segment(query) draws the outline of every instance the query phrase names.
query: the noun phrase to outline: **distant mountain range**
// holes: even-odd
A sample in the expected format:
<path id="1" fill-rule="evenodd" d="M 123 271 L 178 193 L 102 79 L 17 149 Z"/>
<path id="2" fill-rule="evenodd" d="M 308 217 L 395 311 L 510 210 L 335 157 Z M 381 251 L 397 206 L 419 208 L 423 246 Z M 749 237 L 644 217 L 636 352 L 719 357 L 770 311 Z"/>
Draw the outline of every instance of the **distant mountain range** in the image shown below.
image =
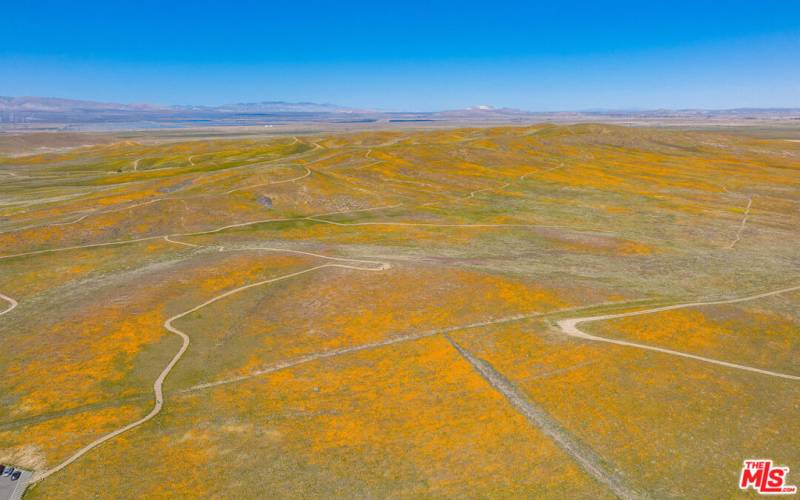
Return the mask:
<path id="1" fill-rule="evenodd" d="M 185 105 L 163 106 L 148 104 L 120 104 L 46 97 L 0 97 L 0 129 L 95 128 L 183 127 L 239 125 L 281 125 L 301 122 L 324 123 L 394 123 L 433 122 L 488 123 L 575 122 L 595 121 L 618 122 L 712 122 L 758 120 L 800 120 L 800 109 L 753 109 L 749 108 L 722 110 L 687 109 L 683 110 L 599 110 L 564 112 L 532 112 L 509 108 L 496 108 L 484 105 L 465 109 L 430 112 L 387 112 L 308 102 L 267 101 L 229 104 L 220 106 Z"/>
<path id="2" fill-rule="evenodd" d="M 141 103 L 131 104 L 110 103 L 47 97 L 6 97 L 0 96 L 0 111 L 74 112 L 87 111 L 160 112 L 209 112 L 232 113 L 261 112 L 278 112 L 343 113 L 364 112 L 368 111 L 343 107 L 330 104 L 322 104 L 310 102 L 300 102 L 296 103 L 279 101 L 271 101 L 231 104 L 219 106 L 185 105 L 161 106 Z"/>

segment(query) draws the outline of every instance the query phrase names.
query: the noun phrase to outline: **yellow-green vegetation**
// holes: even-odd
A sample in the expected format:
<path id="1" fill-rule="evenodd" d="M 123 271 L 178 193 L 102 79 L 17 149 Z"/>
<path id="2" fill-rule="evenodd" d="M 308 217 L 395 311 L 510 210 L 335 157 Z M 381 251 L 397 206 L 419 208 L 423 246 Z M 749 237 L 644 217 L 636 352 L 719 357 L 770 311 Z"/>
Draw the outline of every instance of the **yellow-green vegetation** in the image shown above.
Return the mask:
<path id="1" fill-rule="evenodd" d="M 557 321 L 699 302 L 711 302 L 800 286 L 800 143 L 710 132 L 673 131 L 596 125 L 538 126 L 515 128 L 380 131 L 292 136 L 246 135 L 199 138 L 153 133 L 44 138 L 62 149 L 34 150 L 38 136 L 0 146 L 0 384 L 0 460 L 38 471 L 27 497 L 248 497 L 383 496 L 605 498 L 626 491 L 655 497 L 688 496 L 710 491 L 733 497 L 742 459 L 766 457 L 799 468 L 800 289 L 741 302 L 688 307 L 578 324 L 586 335 L 636 344 L 619 345 L 569 335 Z M 732 367 L 635 347 L 642 344 L 737 365 Z"/>

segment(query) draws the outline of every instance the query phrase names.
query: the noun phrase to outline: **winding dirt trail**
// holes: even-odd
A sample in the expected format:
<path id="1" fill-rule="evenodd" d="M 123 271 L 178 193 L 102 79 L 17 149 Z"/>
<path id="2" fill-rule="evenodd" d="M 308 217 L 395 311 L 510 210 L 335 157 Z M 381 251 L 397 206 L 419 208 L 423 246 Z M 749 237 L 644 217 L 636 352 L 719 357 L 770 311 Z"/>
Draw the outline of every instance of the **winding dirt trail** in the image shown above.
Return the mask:
<path id="1" fill-rule="evenodd" d="M 479 193 L 489 191 L 493 189 L 491 188 L 484 188 L 472 191 L 471 191 L 467 197 L 470 198 L 474 198 L 475 195 Z"/>
<path id="2" fill-rule="evenodd" d="M 509 186 L 510 186 L 510 183 L 505 183 L 497 187 L 489 187 L 476 190 L 470 192 L 467 198 L 474 198 L 476 194 L 489 191 L 500 191 L 504 189 Z"/>
<path id="3" fill-rule="evenodd" d="M 541 173 L 558 169 L 562 168 L 566 165 L 562 162 L 558 165 L 553 167 L 550 167 L 529 172 L 519 176 L 519 180 L 523 180 L 527 179 L 528 176 L 535 174 Z"/>
<path id="4" fill-rule="evenodd" d="M 747 221 L 749 216 L 751 207 L 753 202 L 753 198 L 749 196 L 745 212 L 738 229 L 734 240 L 729 244 L 728 249 L 733 249 L 736 244 L 740 241 Z"/>
<path id="5" fill-rule="evenodd" d="M 388 226 L 411 227 L 431 227 L 454 228 L 500 228 L 504 227 L 513 228 L 557 228 L 573 230 L 578 232 L 582 231 L 578 229 L 560 225 L 529 224 L 521 223 L 477 223 L 473 224 L 439 223 L 398 222 L 385 221 L 365 222 L 338 222 L 317 218 L 320 216 L 310 216 L 304 218 L 307 220 L 339 226 Z"/>
<path id="6" fill-rule="evenodd" d="M 316 352 L 279 362 L 267 367 L 234 377 L 207 382 L 175 391 L 181 394 L 194 392 L 218 386 L 239 382 L 272 373 L 320 359 L 324 359 L 348 354 L 354 352 L 387 346 L 453 332 L 527 320 L 533 318 L 548 316 L 603 306 L 620 306 L 631 303 L 627 302 L 607 302 L 543 312 L 532 311 L 465 324 L 451 326 L 422 332 L 418 332 L 396 335 L 381 341 Z M 91 404 L 83 406 L 74 407 L 67 410 L 13 420 L 0 425 L 0 430 L 6 430 L 24 425 L 34 420 L 38 422 L 47 421 L 67 415 L 73 415 L 92 408 L 113 406 L 122 402 L 147 399 L 141 396 L 131 396 L 131 397 L 108 401 L 97 405 Z M 223 250 L 227 251 L 245 251 L 256 250 L 256 248 L 242 247 Z M 177 241 L 171 241 L 175 243 L 182 243 Z"/>
<path id="7" fill-rule="evenodd" d="M 278 218 L 262 219 L 227 225 L 208 230 L 183 233 L 173 233 L 165 235 L 158 235 L 126 240 L 62 247 L 25 252 L 14 254 L 0 255 L 0 260 L 58 252 L 110 246 L 115 246 L 159 239 L 163 239 L 171 243 L 175 243 L 190 246 L 184 242 L 173 241 L 171 237 L 179 237 L 198 236 L 212 234 L 231 229 L 266 223 L 311 220 L 310 218 L 330 215 L 371 211 L 393 208 L 401 205 L 396 203 L 395 205 L 366 208 L 362 209 L 344 210 L 303 217 Z"/>
<path id="8" fill-rule="evenodd" d="M 162 238 L 167 242 L 181 245 L 193 248 L 201 248 L 201 245 L 198 245 L 186 242 L 179 241 L 171 239 L 169 235 L 166 235 Z"/>
<path id="9" fill-rule="evenodd" d="M 323 216 L 347 213 L 352 213 L 394 208 L 401 204 L 393 205 L 334 212 L 323 214 L 297 217 L 262 219 L 227 225 L 208 230 L 183 233 L 172 233 L 119 241 L 81 245 L 39 250 L 14 254 L 0 255 L 0 260 L 65 251 L 127 244 L 159 239 L 175 242 L 165 237 L 185 237 L 212 234 L 235 228 L 274 222 L 310 221 L 338 226 L 380 226 L 450 228 L 555 228 L 568 230 L 576 232 L 600 232 L 590 228 L 584 229 L 560 225 L 513 223 L 490 223 L 460 224 L 377 221 L 373 222 L 338 222 L 318 218 Z"/>
<path id="10" fill-rule="evenodd" d="M 239 191 L 260 187 L 280 184 L 285 183 L 295 182 L 303 179 L 310 176 L 312 172 L 309 168 L 304 165 L 300 165 L 305 169 L 305 173 L 299 176 L 288 179 L 276 181 L 272 181 L 268 182 L 250 185 L 236 188 L 226 191 L 223 194 L 227 195 Z"/>
<path id="11" fill-rule="evenodd" d="M 592 335 L 579 329 L 578 325 L 582 323 L 601 321 L 685 308 L 736 303 L 749 301 L 768 297 L 800 290 L 800 286 L 795 286 L 739 298 L 679 304 L 623 313 L 586 317 L 570 318 L 558 321 L 557 324 L 563 333 L 570 336 L 583 339 L 631 347 L 658 352 L 666 354 L 732 368 L 790 380 L 800 380 L 800 376 L 782 373 L 724 361 L 697 355 L 654 346 Z"/>
<path id="12" fill-rule="evenodd" d="M 59 464 L 47 470 L 36 473 L 32 479 L 30 484 L 36 483 L 58 472 L 76 461 L 99 445 L 116 437 L 147 422 L 159 414 L 164 404 L 163 383 L 167 376 L 189 347 L 190 339 L 188 335 L 174 326 L 174 322 L 197 311 L 221 300 L 249 289 L 291 278 L 304 274 L 326 268 L 339 268 L 352 270 L 378 272 L 390 269 L 392 265 L 384 262 L 326 256 L 309 252 L 265 247 L 261 247 L 260 250 L 301 254 L 339 262 L 346 262 L 366 264 L 366 267 L 342 263 L 324 264 L 281 276 L 260 281 L 241 286 L 215 296 L 208 300 L 192 308 L 172 316 L 163 323 L 164 328 L 180 337 L 182 341 L 181 347 L 158 376 L 153 385 L 155 401 L 153 408 L 148 414 L 141 418 L 116 430 L 104 435 L 85 446 Z"/>
<path id="13" fill-rule="evenodd" d="M 0 234 L 14 233 L 25 230 L 31 229 L 70 225 L 80 222 L 91 216 L 125 210 L 162 201 L 182 199 L 177 197 L 164 197 L 133 205 L 106 210 L 94 210 L 73 220 L 61 222 L 29 225 L 8 230 L 0 231 Z M 276 162 L 284 162 L 303 158 L 323 147 L 315 143 L 313 149 L 298 154 L 255 163 L 226 168 L 225 172 L 241 169 L 270 165 Z M 44 203 L 55 201 L 60 201 L 95 193 L 93 192 L 86 192 L 40 200 L 15 203 L 5 203 L 0 205 L 7 206 Z M 146 178 L 145 180 L 125 182 L 116 184 L 98 191 L 114 189 L 126 184 L 148 182 Z M 275 184 L 287 182 L 294 182 L 311 174 L 306 166 L 307 173 L 299 177 L 273 182 Z M 148 173 L 163 170 L 173 170 L 182 167 L 163 167 L 165 168 L 151 169 L 147 170 Z M 256 186 L 248 186 L 232 190 L 223 194 L 229 194 L 238 190 L 261 186 L 260 184 Z M 199 195 L 197 197 L 206 197 L 217 196 L 216 192 L 207 194 Z M 142 158 L 135 160 L 133 170 L 138 172 L 138 163 Z M 189 157 L 190 164 L 195 165 L 192 158 L 199 155 L 193 155 Z M 312 164 L 327 158 L 325 158 L 308 163 Z M 17 174 L 8 172 L 10 175 L 17 176 Z"/>
<path id="14" fill-rule="evenodd" d="M 524 320 L 547 315 L 552 313 L 530 312 L 500 318 L 436 329 L 427 331 L 395 336 L 380 341 L 339 348 L 305 355 L 276 363 L 268 367 L 238 376 L 200 384 L 181 390 L 180 393 L 187 393 L 242 381 L 258 377 L 314 361 L 366 350 L 373 349 L 459 331 Z"/>
<path id="15" fill-rule="evenodd" d="M 9 259 L 18 257 L 38 255 L 66 251 L 100 247 L 121 245 L 163 238 L 163 235 L 159 235 L 128 240 L 82 245 L 55 248 L 51 249 L 47 249 L 0 256 L 0 260 Z"/>
<path id="16" fill-rule="evenodd" d="M 4 294 L 0 293 L 0 297 L 4 300 L 9 303 L 9 307 L 8 307 L 2 311 L 0 311 L 0 316 L 1 316 L 8 313 L 14 309 L 18 306 L 18 302 L 14 299 Z"/>
<path id="17" fill-rule="evenodd" d="M 105 442 L 150 420 L 161 411 L 163 404 L 163 398 L 162 387 L 163 381 L 188 348 L 190 342 L 188 336 L 170 327 L 165 322 L 165 327 L 182 338 L 182 344 L 180 348 L 153 384 L 155 399 L 155 403 L 153 409 L 145 416 L 140 419 L 103 436 L 85 446 L 64 461 L 50 469 L 42 472 L 35 473 L 30 482 L 32 484 L 36 483 L 58 472 L 71 464 L 96 447 Z"/>
<path id="18" fill-rule="evenodd" d="M 66 226 L 76 224 L 86 219 L 91 216 L 96 216 L 128 210 L 164 201 L 177 200 L 182 200 L 182 198 L 172 197 L 173 198 L 166 197 L 154 199 L 139 203 L 105 210 L 93 210 L 72 220 L 68 221 L 32 225 L 19 227 L 6 231 L 0 232 L 2 234 L 16 233 L 26 230 L 43 228 L 48 227 Z"/>

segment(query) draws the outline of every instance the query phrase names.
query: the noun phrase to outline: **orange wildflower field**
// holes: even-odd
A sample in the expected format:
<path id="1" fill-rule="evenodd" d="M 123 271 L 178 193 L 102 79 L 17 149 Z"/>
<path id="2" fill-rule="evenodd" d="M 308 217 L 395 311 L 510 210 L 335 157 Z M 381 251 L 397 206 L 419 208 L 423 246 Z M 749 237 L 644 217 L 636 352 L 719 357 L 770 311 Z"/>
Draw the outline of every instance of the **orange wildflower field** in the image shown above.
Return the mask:
<path id="1" fill-rule="evenodd" d="M 612 498 L 693 496 L 705 490 L 736 497 L 739 468 L 746 458 L 765 458 L 800 468 L 800 143 L 748 134 L 587 124 L 547 126 L 280 133 L 244 130 L 208 135 L 151 132 L 87 134 L 81 147 L 4 149 L 0 138 L 0 356 L 0 461 L 35 472 L 25 498 L 486 497 Z"/>

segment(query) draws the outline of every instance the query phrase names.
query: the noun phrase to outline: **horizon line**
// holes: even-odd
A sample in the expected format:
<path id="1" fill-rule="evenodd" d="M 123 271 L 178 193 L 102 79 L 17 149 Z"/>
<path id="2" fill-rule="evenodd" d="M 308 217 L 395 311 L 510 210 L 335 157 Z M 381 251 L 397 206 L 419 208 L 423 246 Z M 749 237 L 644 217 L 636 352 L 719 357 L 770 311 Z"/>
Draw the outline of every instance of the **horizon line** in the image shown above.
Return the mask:
<path id="1" fill-rule="evenodd" d="M 347 113 L 413 113 L 426 114 L 457 111 L 510 111 L 534 114 L 581 113 L 636 113 L 659 112 L 714 112 L 737 111 L 800 111 L 800 106 L 766 106 L 698 107 L 642 107 L 638 106 L 626 107 L 596 107 L 552 110 L 526 109 L 521 107 L 495 106 L 488 104 L 480 104 L 459 108 L 444 108 L 433 110 L 403 109 L 391 109 L 367 106 L 361 107 L 347 106 L 334 103 L 309 100 L 262 100 L 254 99 L 228 102 L 224 104 L 204 104 L 200 103 L 182 104 L 166 104 L 149 101 L 135 101 L 99 100 L 58 96 L 28 95 L 0 95 L 0 99 L 47 99 L 85 103 L 131 107 L 142 106 L 151 107 L 153 111 L 192 107 L 205 108 L 212 110 L 232 106 L 256 105 L 265 104 L 298 106 L 307 105 L 335 108 Z M 60 111 L 30 108 L 13 111 Z"/>

